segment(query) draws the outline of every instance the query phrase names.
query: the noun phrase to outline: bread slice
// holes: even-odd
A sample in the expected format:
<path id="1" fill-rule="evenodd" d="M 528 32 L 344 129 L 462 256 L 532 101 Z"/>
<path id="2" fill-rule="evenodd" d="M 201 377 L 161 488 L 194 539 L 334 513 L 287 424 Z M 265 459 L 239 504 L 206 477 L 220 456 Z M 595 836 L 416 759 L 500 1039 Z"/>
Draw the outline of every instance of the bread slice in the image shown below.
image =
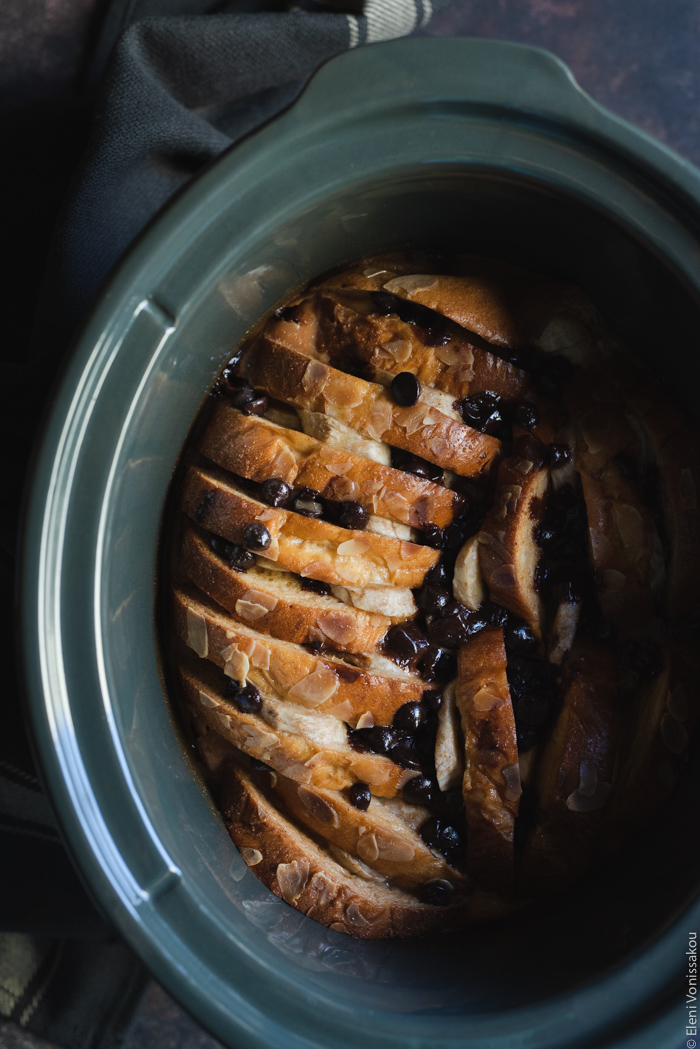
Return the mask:
<path id="1" fill-rule="evenodd" d="M 238 366 L 239 373 L 278 399 L 286 401 L 298 408 L 323 413 L 370 438 L 390 444 L 464 476 L 477 476 L 488 473 L 500 450 L 500 441 L 472 429 L 419 400 L 415 406 L 407 408 L 397 405 L 382 386 L 342 372 L 304 354 L 282 346 L 263 335 L 245 350 Z"/>
<path id="2" fill-rule="evenodd" d="M 486 627 L 459 650 L 456 701 L 464 735 L 465 761 L 463 791 L 467 828 L 467 868 L 471 876 L 483 887 L 508 894 L 512 893 L 514 881 L 513 831 L 521 792 L 515 722 L 506 671 L 506 656 L 502 627 Z"/>
<path id="3" fill-rule="evenodd" d="M 366 654 L 377 650 L 392 621 L 390 617 L 357 609 L 331 596 L 319 595 L 302 589 L 301 582 L 297 577 L 286 573 L 255 568 L 243 573 L 229 567 L 209 547 L 201 535 L 188 525 L 183 531 L 180 559 L 180 568 L 186 578 L 240 621 L 252 626 L 261 633 L 300 644 L 321 643 L 343 652 Z"/>
<path id="4" fill-rule="evenodd" d="M 395 812 L 390 803 L 375 797 L 365 812 L 353 806 L 341 792 L 310 787 L 278 775 L 272 785 L 272 792 L 281 798 L 288 811 L 300 822 L 322 837 L 362 860 L 402 888 L 415 889 L 432 879 L 448 879 L 454 886 L 463 881 L 463 876 L 449 865 L 442 855 L 433 851 L 423 842 L 418 833 Z M 427 809 L 416 808 L 415 817 L 419 824 L 431 815 Z"/>
<path id="5" fill-rule="evenodd" d="M 420 529 L 430 522 L 442 528 L 451 523 L 462 506 L 462 499 L 456 492 L 416 476 L 328 445 L 306 434 L 276 426 L 265 417 L 247 416 L 223 403 L 218 406 L 198 445 L 202 454 L 226 470 L 259 483 L 273 477 L 298 487 L 310 487 L 326 499 L 359 502 L 373 514 Z"/>
<path id="6" fill-rule="evenodd" d="M 301 912 L 333 930 L 366 939 L 418 936 L 457 926 L 466 921 L 477 921 L 509 910 L 507 906 L 494 899 L 475 894 L 471 900 L 460 898 L 451 906 L 439 907 L 422 903 L 409 893 L 353 874 L 338 863 L 327 850 L 302 831 L 273 805 L 241 766 L 230 761 L 224 766 L 219 793 L 221 809 L 227 829 L 246 862 L 258 877 L 271 891 Z"/>
<path id="7" fill-rule="evenodd" d="M 417 677 L 396 669 L 393 674 L 364 671 L 327 655 L 317 655 L 298 645 L 267 636 L 235 620 L 202 594 L 189 589 L 175 588 L 172 594 L 172 621 L 177 635 L 199 656 L 215 662 L 229 676 L 240 682 L 247 680 L 269 694 L 323 713 L 333 714 L 354 727 L 360 718 L 370 714 L 375 724 L 389 725 L 397 709 L 405 703 L 420 701 L 427 684 Z"/>
<path id="8" fill-rule="evenodd" d="M 441 345 L 427 345 L 419 338 L 422 330 L 404 322 L 395 314 L 365 316 L 337 300 L 331 292 L 315 297 L 319 318 L 317 334 L 317 345 L 321 355 L 332 364 L 342 368 L 344 362 L 360 362 L 368 375 L 384 385 L 390 384 L 392 376 L 408 370 L 417 377 L 422 386 L 437 389 L 459 399 L 488 390 L 510 401 L 522 400 L 531 385 L 531 377 L 507 361 L 469 342 L 467 338 L 458 335 Z"/>
<path id="9" fill-rule="evenodd" d="M 382 755 L 356 751 L 347 742 L 346 727 L 339 718 L 304 709 L 298 705 L 281 701 L 269 694 L 262 694 L 262 705 L 259 714 L 243 713 L 225 694 L 225 677 L 216 667 L 204 660 L 195 660 L 189 656 L 179 661 L 179 671 L 184 696 L 193 713 L 244 753 L 268 764 L 276 771 L 304 785 L 341 790 L 357 782 L 367 784 L 374 795 L 392 798 L 415 773 L 401 768 Z"/>
<path id="10" fill-rule="evenodd" d="M 655 534 L 654 523 L 650 512 L 630 483 L 625 480 L 615 464 L 610 461 L 597 478 L 582 470 L 580 474 L 588 524 L 589 546 L 600 606 L 604 616 L 616 627 L 619 639 L 623 641 L 633 636 L 650 622 L 654 614 L 654 600 L 651 585 L 651 568 Z"/>
<path id="11" fill-rule="evenodd" d="M 541 755 L 536 781 L 539 803 L 539 819 L 526 842 L 520 872 L 521 890 L 529 894 L 539 894 L 557 890 L 572 881 L 584 871 L 589 862 L 602 815 L 610 795 L 618 747 L 618 721 L 616 697 L 616 665 L 613 651 L 591 641 L 577 640 L 565 668 L 563 705 Z"/>
<path id="12" fill-rule="evenodd" d="M 666 613 L 673 618 L 696 614 L 700 603 L 700 433 L 659 385 L 641 373 L 632 373 L 634 381 L 627 382 L 625 403 L 629 422 L 640 439 L 645 466 L 654 479 L 657 500 L 667 543 L 667 572 L 664 600 Z"/>
<path id="13" fill-rule="evenodd" d="M 677 785 L 688 758 L 689 747 L 700 717 L 697 689 L 697 650 L 695 644 L 684 641 L 670 641 L 664 645 L 662 666 L 652 680 L 641 680 L 637 693 L 623 712 L 620 730 L 621 756 L 609 803 L 604 812 L 604 850 L 619 848 L 629 836 L 635 833 L 659 812 Z"/>
<path id="14" fill-rule="evenodd" d="M 549 483 L 549 470 L 543 465 L 541 445 L 529 437 L 521 437 L 514 445 L 512 455 L 500 464 L 497 475 L 497 489 L 494 505 L 485 518 L 478 536 L 480 569 L 491 598 L 525 621 L 538 639 L 543 635 L 544 606 L 536 582 L 536 572 L 540 557 L 540 549 L 536 541 L 536 532 L 543 520 Z"/>
<path id="15" fill-rule="evenodd" d="M 427 572 L 438 562 L 440 551 L 416 544 L 359 530 L 352 530 L 263 503 L 239 488 L 234 481 L 218 471 L 191 465 L 187 468 L 182 487 L 181 506 L 186 514 L 206 530 L 238 544 L 244 544 L 244 530 L 250 523 L 261 522 L 271 535 L 271 543 L 263 555 L 288 571 L 331 584 L 358 587 L 371 586 L 420 587 Z"/>

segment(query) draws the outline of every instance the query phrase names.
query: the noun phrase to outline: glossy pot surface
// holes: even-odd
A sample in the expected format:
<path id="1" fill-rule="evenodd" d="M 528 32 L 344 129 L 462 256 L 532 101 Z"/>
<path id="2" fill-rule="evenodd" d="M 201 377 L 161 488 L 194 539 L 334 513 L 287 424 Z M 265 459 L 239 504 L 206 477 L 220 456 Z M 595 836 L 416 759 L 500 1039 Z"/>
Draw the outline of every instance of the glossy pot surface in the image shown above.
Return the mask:
<path id="1" fill-rule="evenodd" d="M 700 924 L 693 794 L 683 784 L 661 820 L 625 855 L 551 905 L 499 924 L 421 941 L 364 943 L 327 930 L 280 902 L 249 872 L 227 836 L 181 737 L 163 683 L 155 609 L 159 541 L 170 480 L 196 412 L 220 367 L 247 329 L 299 284 L 346 260 L 410 244 L 446 247 L 511 261 L 585 286 L 615 331 L 652 367 L 696 418 L 700 284 L 700 175 L 691 165 L 591 102 L 553 55 L 520 46 L 482 40 L 422 38 L 365 47 L 327 63 L 292 109 L 227 153 L 168 207 L 135 244 L 100 298 L 67 366 L 40 448 L 29 504 L 23 562 L 24 659 L 33 731 L 43 770 L 73 856 L 105 911 L 162 983 L 222 1041 L 239 1049 L 360 1049 L 623 1047 L 677 1049 L 683 1035 L 687 932 Z"/>

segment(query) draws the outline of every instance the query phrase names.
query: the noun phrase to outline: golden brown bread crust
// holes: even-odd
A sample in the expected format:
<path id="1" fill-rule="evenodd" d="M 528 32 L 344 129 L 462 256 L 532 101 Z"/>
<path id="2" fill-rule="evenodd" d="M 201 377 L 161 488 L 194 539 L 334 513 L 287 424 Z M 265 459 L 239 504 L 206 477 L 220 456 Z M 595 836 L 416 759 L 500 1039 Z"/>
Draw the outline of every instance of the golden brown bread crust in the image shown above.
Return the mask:
<path id="1" fill-rule="evenodd" d="M 264 418 L 243 415 L 225 404 L 219 404 L 198 446 L 201 453 L 223 468 L 258 483 L 274 476 L 290 485 L 305 486 L 319 492 L 322 498 L 358 501 L 374 514 L 419 528 L 430 522 L 442 527 L 449 525 L 462 507 L 462 499 L 456 492 L 416 476 L 327 445 L 303 433 L 276 426 Z"/>
<path id="2" fill-rule="evenodd" d="M 245 352 L 238 367 L 239 373 L 254 385 L 264 388 L 273 396 L 297 407 L 327 414 L 369 438 L 380 440 L 468 477 L 487 474 L 500 451 L 500 443 L 497 439 L 481 433 L 418 401 L 412 408 L 399 407 L 381 386 L 339 371 L 303 354 L 277 344 L 263 335 Z"/>
<path id="3" fill-rule="evenodd" d="M 502 901 L 490 894 L 476 892 L 448 907 L 430 906 L 401 890 L 368 882 L 346 870 L 312 840 L 304 835 L 271 804 L 244 770 L 230 762 L 225 766 L 220 789 L 220 805 L 228 831 L 247 862 L 256 861 L 253 868 L 257 876 L 278 896 L 309 917 L 334 930 L 367 939 L 421 936 L 468 923 L 480 922 L 512 912 L 518 905 Z"/>
<path id="4" fill-rule="evenodd" d="M 616 701 L 616 666 L 613 651 L 592 641 L 577 640 L 566 665 L 564 702 L 553 729 L 544 747 L 536 779 L 539 804 L 539 819 L 525 845 L 520 872 L 521 891 L 534 894 L 553 891 L 567 884 L 581 874 L 589 862 L 597 829 L 611 790 L 618 743 L 618 719 Z"/>
<path id="5" fill-rule="evenodd" d="M 609 803 L 603 813 L 605 825 L 603 847 L 606 851 L 619 848 L 629 836 L 635 833 L 658 813 L 676 786 L 687 761 L 689 746 L 700 716 L 697 691 L 697 650 L 695 644 L 685 641 L 669 641 L 664 645 L 662 664 L 659 673 L 650 680 L 641 681 L 636 693 L 623 711 L 620 728 L 620 759 Z"/>
<path id="6" fill-rule="evenodd" d="M 202 594 L 177 588 L 172 595 L 172 619 L 177 635 L 195 651 L 223 668 L 234 659 L 236 650 L 246 655 L 248 663 L 247 679 L 266 692 L 312 708 L 319 712 L 335 714 L 354 727 L 358 719 L 369 712 L 377 725 L 389 725 L 397 709 L 405 703 L 419 701 L 426 686 L 422 679 L 397 672 L 395 676 L 389 677 L 356 668 L 325 655 L 317 655 L 298 645 L 261 635 L 255 630 L 237 622 Z M 326 691 L 330 692 L 327 698 L 318 700 Z"/>
<path id="7" fill-rule="evenodd" d="M 394 797 L 412 775 L 386 758 L 376 754 L 357 752 L 340 739 L 342 722 L 326 715 L 304 712 L 298 707 L 264 695 L 260 715 L 244 713 L 224 695 L 223 674 L 205 660 L 195 660 L 188 655 L 179 662 L 180 678 L 184 696 L 194 714 L 205 722 L 207 726 L 249 756 L 269 764 L 274 770 L 305 785 L 341 791 L 356 782 L 366 783 L 373 794 L 383 797 Z M 309 738 L 313 732 L 317 738 Z"/>
<path id="8" fill-rule="evenodd" d="M 625 480 L 617 467 L 611 461 L 602 471 L 598 479 L 583 471 L 580 475 L 587 516 L 590 553 L 602 614 L 616 627 L 620 641 L 632 637 L 650 623 L 654 614 L 654 601 L 651 584 L 651 570 L 655 531 L 651 514 L 632 486 Z"/>
<path id="9" fill-rule="evenodd" d="M 450 866 L 440 854 L 431 850 L 411 827 L 392 814 L 392 810 L 378 798 L 372 801 L 367 811 L 362 811 L 351 805 L 342 793 L 309 787 L 280 776 L 276 778 L 272 788 L 295 818 L 317 834 L 350 853 L 359 857 L 373 869 L 381 873 L 403 888 L 414 889 L 433 879 L 447 879 L 455 886 L 463 881 L 463 876 Z M 430 816 L 430 811 L 417 809 L 415 815 L 419 821 Z"/>
<path id="10" fill-rule="evenodd" d="M 463 791 L 467 828 L 467 863 L 470 874 L 483 886 L 490 886 L 506 894 L 512 893 L 514 877 L 513 835 L 521 791 L 514 715 L 506 672 L 506 656 L 502 627 L 486 627 L 459 650 L 456 701 L 462 722 L 465 752 Z"/>
<path id="11" fill-rule="evenodd" d="M 494 504 L 483 522 L 479 536 L 479 560 L 483 580 L 488 587 L 491 598 L 525 621 L 538 639 L 542 637 L 544 608 L 536 583 L 536 572 L 540 557 L 540 550 L 536 541 L 537 530 L 544 517 L 550 472 L 543 464 L 542 447 L 529 436 L 522 436 L 514 445 L 512 454 L 500 464 L 497 476 L 497 488 Z"/>
<path id="12" fill-rule="evenodd" d="M 331 597 L 304 592 L 296 578 L 285 574 L 252 570 L 242 573 L 228 567 L 208 547 L 200 535 L 188 526 L 183 533 L 180 560 L 181 571 L 191 582 L 230 613 L 233 617 L 254 627 L 262 633 L 300 644 L 322 642 L 340 651 L 362 654 L 376 651 L 392 621 L 379 613 L 364 612 Z"/>
<path id="13" fill-rule="evenodd" d="M 508 400 L 523 399 L 532 382 L 530 376 L 502 358 L 470 343 L 466 338 L 456 337 L 445 344 L 436 346 L 423 344 L 417 334 L 415 326 L 405 323 L 396 315 L 383 316 L 376 313 L 366 317 L 337 301 L 329 294 L 317 296 L 315 301 L 319 314 L 317 344 L 320 351 L 330 363 L 341 367 L 344 360 L 355 358 L 375 372 L 376 381 L 382 382 L 381 373 L 391 376 L 404 371 L 413 372 L 423 386 L 433 387 L 459 399 L 488 390 Z"/>
<path id="14" fill-rule="evenodd" d="M 426 546 L 358 530 L 352 530 L 263 503 L 243 491 L 223 474 L 191 464 L 187 469 L 182 487 L 181 507 L 188 516 L 206 530 L 238 544 L 244 544 L 244 530 L 251 523 L 262 522 L 273 540 L 263 555 L 288 571 L 331 584 L 350 586 L 392 585 L 411 588 L 421 586 L 426 573 L 438 562 L 439 552 Z"/>

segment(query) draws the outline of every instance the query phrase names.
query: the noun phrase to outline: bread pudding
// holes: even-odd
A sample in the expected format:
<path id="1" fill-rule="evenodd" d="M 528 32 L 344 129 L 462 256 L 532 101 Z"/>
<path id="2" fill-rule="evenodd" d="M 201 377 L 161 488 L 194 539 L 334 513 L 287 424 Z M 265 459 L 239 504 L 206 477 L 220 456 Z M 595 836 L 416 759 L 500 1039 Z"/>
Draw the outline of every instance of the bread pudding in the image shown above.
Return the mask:
<path id="1" fill-rule="evenodd" d="M 278 897 L 332 929 L 365 938 L 410 936 L 502 916 L 562 890 L 624 845 L 663 807 L 682 774 L 698 715 L 695 639 L 700 548 L 700 433 L 659 385 L 609 335 L 583 291 L 486 260 L 409 252 L 367 259 L 316 282 L 275 311 L 233 354 L 204 409 L 182 463 L 170 583 L 170 615 L 181 692 L 203 763 L 228 831 L 248 866 Z"/>

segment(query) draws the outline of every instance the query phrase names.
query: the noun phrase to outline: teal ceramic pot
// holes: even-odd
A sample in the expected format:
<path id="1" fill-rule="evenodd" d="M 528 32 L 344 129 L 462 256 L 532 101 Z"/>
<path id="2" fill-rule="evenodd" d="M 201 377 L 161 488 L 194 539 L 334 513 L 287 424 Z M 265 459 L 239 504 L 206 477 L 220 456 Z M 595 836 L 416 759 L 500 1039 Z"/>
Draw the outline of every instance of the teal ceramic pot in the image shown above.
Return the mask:
<path id="1" fill-rule="evenodd" d="M 448 1049 L 677 1048 L 683 1036 L 687 933 L 699 927 L 695 798 L 684 785 L 660 822 L 621 858 L 555 903 L 503 923 L 422 941 L 364 943 L 327 930 L 281 903 L 249 872 L 233 847 L 182 742 L 164 687 L 155 612 L 158 549 L 169 483 L 192 421 L 221 364 L 248 328 L 300 283 L 343 261 L 407 244 L 438 245 L 507 260 L 582 283 L 626 342 L 653 367 L 696 418 L 700 277 L 700 175 L 691 165 L 591 102 L 552 55 L 520 46 L 471 39 L 414 39 L 362 48 L 326 64 L 291 110 L 228 152 L 166 209 L 134 246 L 105 290 L 71 356 L 42 440 L 29 500 L 23 563 L 23 656 L 36 749 L 69 847 L 88 885 L 111 920 L 168 990 L 223 1042 L 238 1049 Z"/>

